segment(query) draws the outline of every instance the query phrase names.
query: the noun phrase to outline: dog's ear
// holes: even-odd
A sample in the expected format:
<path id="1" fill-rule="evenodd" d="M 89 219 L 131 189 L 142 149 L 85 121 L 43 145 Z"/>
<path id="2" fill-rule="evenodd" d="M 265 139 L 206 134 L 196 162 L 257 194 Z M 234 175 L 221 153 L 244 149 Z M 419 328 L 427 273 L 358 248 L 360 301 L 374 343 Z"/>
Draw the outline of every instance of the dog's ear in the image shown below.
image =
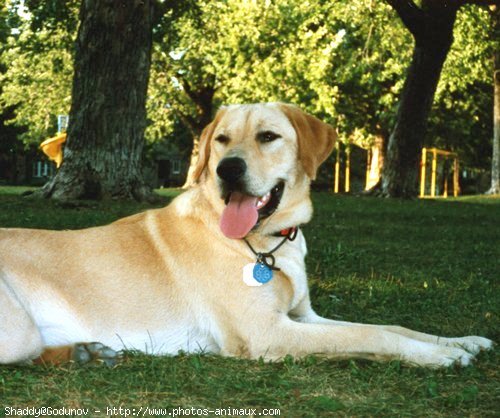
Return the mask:
<path id="1" fill-rule="evenodd" d="M 225 108 L 221 107 L 218 111 L 213 121 L 206 126 L 203 130 L 200 137 L 198 147 L 198 159 L 195 167 L 193 173 L 192 181 L 194 183 L 198 182 L 206 167 L 207 166 L 210 154 L 211 140 L 216 127 L 225 112 Z"/>
<path id="2" fill-rule="evenodd" d="M 298 156 L 305 171 L 309 178 L 313 180 L 316 178 L 316 173 L 319 166 L 323 163 L 333 150 L 337 137 L 336 130 L 331 126 L 304 112 L 296 106 L 279 103 L 280 108 L 290 121 L 297 134 L 298 144 Z"/>

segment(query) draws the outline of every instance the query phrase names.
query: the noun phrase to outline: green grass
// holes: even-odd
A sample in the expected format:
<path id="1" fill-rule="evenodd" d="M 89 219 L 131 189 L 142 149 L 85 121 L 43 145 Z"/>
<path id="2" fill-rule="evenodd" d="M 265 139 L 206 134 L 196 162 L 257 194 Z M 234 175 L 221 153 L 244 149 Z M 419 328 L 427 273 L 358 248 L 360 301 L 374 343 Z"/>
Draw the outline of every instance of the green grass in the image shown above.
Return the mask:
<path id="1" fill-rule="evenodd" d="M 112 369 L 101 367 L 0 367 L 0 416 L 5 413 L 4 406 L 90 407 L 90 415 L 103 416 L 106 407 L 221 408 L 281 408 L 281 416 L 292 417 L 353 416 L 491 417 L 500 415 L 500 379 L 498 350 L 481 354 L 475 366 L 462 369 L 431 370 L 405 367 L 396 362 L 381 364 L 364 361 L 333 361 L 317 357 L 266 364 L 260 362 L 199 355 L 167 357 L 151 357 L 133 353 L 120 365 Z M 314 220 L 304 228 L 309 250 L 307 263 L 314 307 L 321 315 L 352 321 L 402 325 L 426 332 L 452 336 L 472 334 L 483 335 L 500 342 L 500 291 L 500 199 L 482 197 L 435 200 L 404 201 L 348 197 L 319 193 L 313 195 L 316 211 Z M 131 203 L 105 202 L 63 207 L 57 203 L 20 197 L 22 189 L 0 188 L 0 226 L 65 229 L 102 224 L 152 206 Z M 178 192 L 165 190 L 163 194 L 163 205 Z M 93 412 L 98 407 L 102 414 Z"/>

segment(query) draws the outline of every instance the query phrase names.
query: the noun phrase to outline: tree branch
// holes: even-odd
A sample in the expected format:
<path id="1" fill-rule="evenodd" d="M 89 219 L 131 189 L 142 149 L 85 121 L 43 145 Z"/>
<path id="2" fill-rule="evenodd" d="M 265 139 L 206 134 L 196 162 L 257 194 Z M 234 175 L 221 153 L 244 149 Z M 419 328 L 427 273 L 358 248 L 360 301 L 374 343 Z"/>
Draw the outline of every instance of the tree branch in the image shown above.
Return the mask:
<path id="1" fill-rule="evenodd" d="M 189 130 L 193 137 L 198 137 L 200 133 L 197 122 L 194 118 L 178 109 L 174 110 L 174 111 L 177 115 L 186 128 Z"/>
<path id="2" fill-rule="evenodd" d="M 177 74 L 177 78 L 181 80 L 180 81 L 186 94 L 197 108 L 199 115 L 203 118 L 211 118 L 212 100 L 215 93 L 215 88 L 212 86 L 215 81 L 215 77 L 210 75 L 207 76 L 208 80 L 208 85 L 204 86 L 201 86 L 197 89 L 193 89 L 186 79 L 185 79 L 179 74 Z M 204 119 L 202 122 L 205 123 Z"/>
<path id="3" fill-rule="evenodd" d="M 457 11 L 463 2 L 476 0 L 422 0 L 420 8 L 413 0 L 386 0 L 391 6 L 396 11 L 406 27 L 411 33 L 416 41 L 416 45 L 422 47 L 424 44 L 429 51 L 447 52 L 453 40 L 453 28 Z"/>
<path id="4" fill-rule="evenodd" d="M 415 4 L 413 0 L 386 0 L 389 5 L 397 12 L 403 23 L 414 36 L 422 25 L 425 19 L 425 15 L 423 11 Z"/>
<path id="5" fill-rule="evenodd" d="M 188 97 L 191 99 L 194 104 L 198 104 L 199 100 L 200 100 L 200 96 L 198 92 L 193 90 L 187 80 L 184 78 L 179 74 L 177 74 L 177 78 L 180 79 L 183 88 Z"/>

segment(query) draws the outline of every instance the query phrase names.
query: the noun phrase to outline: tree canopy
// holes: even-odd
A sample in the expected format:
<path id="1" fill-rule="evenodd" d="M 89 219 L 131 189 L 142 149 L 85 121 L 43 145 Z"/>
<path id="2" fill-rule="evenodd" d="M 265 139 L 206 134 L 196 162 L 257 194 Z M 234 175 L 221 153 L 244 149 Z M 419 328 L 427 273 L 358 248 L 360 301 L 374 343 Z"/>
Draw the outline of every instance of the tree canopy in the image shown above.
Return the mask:
<path id="1" fill-rule="evenodd" d="M 155 28 L 151 73 L 147 104 L 149 124 L 145 134 L 148 141 L 170 141 L 187 150 L 192 146 L 191 138 L 197 136 L 219 104 L 278 100 L 298 104 L 308 111 L 338 126 L 341 140 L 368 146 L 376 136 L 388 137 L 395 120 L 396 110 L 411 55 L 412 38 L 388 3 L 369 0 L 339 0 L 334 2 L 319 0 L 237 0 L 217 1 L 191 0 L 180 15 L 170 10 Z M 56 114 L 68 113 L 71 99 L 72 60 L 78 17 L 78 1 L 3 1 L 0 34 L 4 40 L 0 59 L 2 64 L 0 105 L 2 109 L 16 106 L 12 123 L 26 128 L 20 139 L 26 143 L 38 143 L 56 131 Z M 439 82 L 424 144 L 458 151 L 465 164 L 488 168 L 491 151 L 493 91 L 491 80 L 491 61 L 494 39 L 489 38 L 489 14 L 487 8 L 469 6 L 460 8 L 454 31 L 454 41 Z M 15 13 L 23 4 L 31 15 Z M 180 125 L 190 134 L 178 136 Z"/>

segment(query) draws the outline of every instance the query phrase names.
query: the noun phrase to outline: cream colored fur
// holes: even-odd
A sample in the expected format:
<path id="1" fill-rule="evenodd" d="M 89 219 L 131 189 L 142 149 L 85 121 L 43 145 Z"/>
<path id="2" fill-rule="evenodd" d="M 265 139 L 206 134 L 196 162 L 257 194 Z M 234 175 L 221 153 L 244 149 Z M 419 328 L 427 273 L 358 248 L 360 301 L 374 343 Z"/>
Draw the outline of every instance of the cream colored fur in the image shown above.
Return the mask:
<path id="1" fill-rule="evenodd" d="M 256 249 L 267 251 L 281 240 L 270 235 L 284 228 L 307 223 L 313 213 L 308 191 L 310 179 L 332 148 L 335 137 L 333 129 L 293 107 L 280 104 L 227 106 L 221 110 L 203 134 L 197 185 L 179 196 L 167 207 L 128 217 L 106 226 L 74 231 L 54 231 L 19 229 L 0 229 L 0 363 L 17 363 L 36 358 L 48 347 L 66 346 L 81 342 L 98 341 L 116 350 L 135 349 L 154 354 L 176 354 L 180 349 L 190 353 L 199 351 L 251 358 L 279 359 L 288 354 L 298 357 L 310 354 L 319 354 L 334 358 L 400 359 L 411 364 L 433 367 L 468 364 L 480 349 L 492 347 L 492 342 L 482 337 L 442 338 L 391 326 L 375 326 L 334 321 L 316 316 L 310 305 L 305 267 L 306 244 L 301 231 L 295 241 L 287 243 L 276 252 L 276 263 L 281 269 L 269 283 L 259 287 L 248 287 L 242 280 L 242 267 L 256 259 L 243 241 L 227 239 L 220 231 L 219 220 L 225 205 L 215 170 L 222 157 L 235 156 L 243 158 L 249 167 L 245 180 L 248 192 L 261 197 L 281 179 L 285 182 L 284 194 L 277 211 L 249 234 L 248 239 Z M 269 129 L 282 137 L 268 143 L 258 143 L 256 133 Z M 213 140 L 220 134 L 232 139 L 227 145 Z"/>

